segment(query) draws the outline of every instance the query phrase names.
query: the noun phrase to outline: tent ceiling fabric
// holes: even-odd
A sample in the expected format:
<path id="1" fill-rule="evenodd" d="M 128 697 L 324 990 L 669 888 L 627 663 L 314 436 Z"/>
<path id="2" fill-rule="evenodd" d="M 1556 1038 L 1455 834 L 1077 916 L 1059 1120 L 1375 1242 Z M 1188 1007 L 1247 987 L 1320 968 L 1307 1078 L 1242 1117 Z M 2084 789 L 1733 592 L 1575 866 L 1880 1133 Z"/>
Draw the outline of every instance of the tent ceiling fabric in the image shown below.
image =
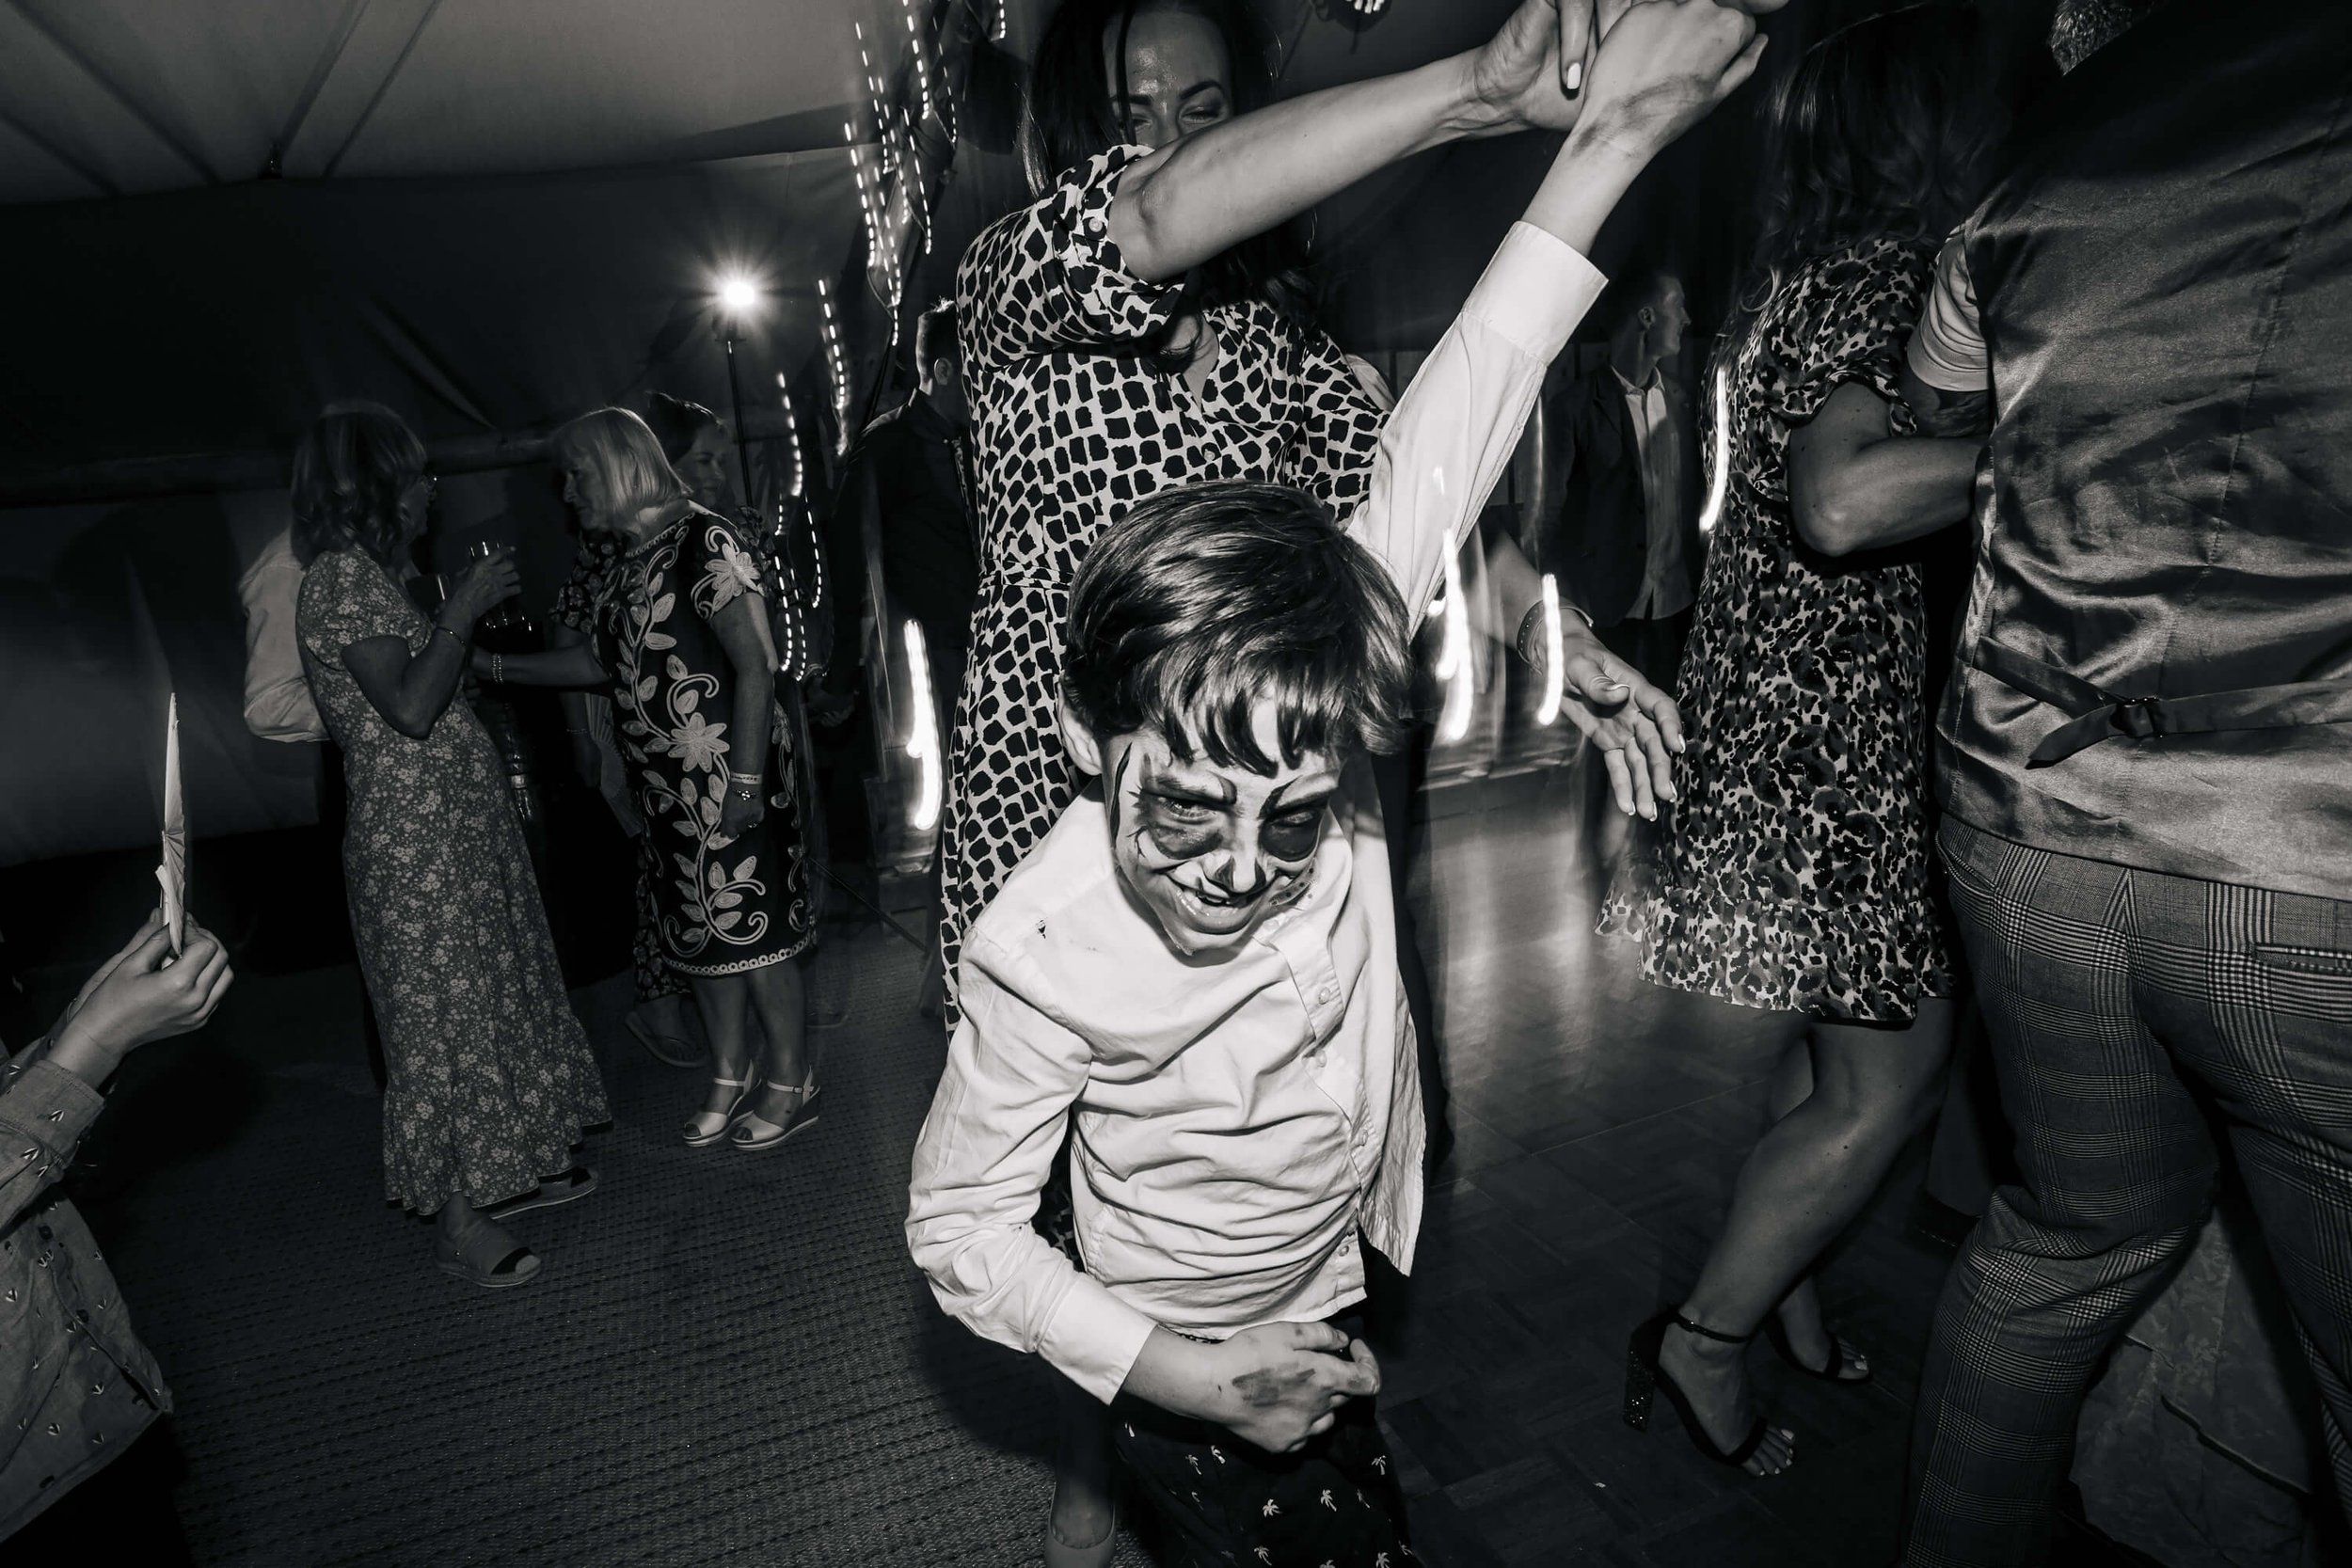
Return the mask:
<path id="1" fill-rule="evenodd" d="M 399 177 L 609 167 L 841 145 L 842 106 L 866 100 L 856 24 L 897 55 L 907 36 L 899 0 L 0 0 L 0 202 L 44 202 L 252 181 L 277 148 L 290 177 Z M 710 145 L 747 129 L 767 128 L 764 145 Z"/>

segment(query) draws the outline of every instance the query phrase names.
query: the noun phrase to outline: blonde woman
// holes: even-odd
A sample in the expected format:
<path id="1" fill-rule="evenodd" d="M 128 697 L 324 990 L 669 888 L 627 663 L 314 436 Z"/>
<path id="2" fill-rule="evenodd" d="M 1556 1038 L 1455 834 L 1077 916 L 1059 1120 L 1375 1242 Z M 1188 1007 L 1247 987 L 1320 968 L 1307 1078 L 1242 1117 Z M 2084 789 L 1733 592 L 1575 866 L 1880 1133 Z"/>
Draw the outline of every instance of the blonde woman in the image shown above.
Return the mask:
<path id="1" fill-rule="evenodd" d="M 501 659 L 500 678 L 518 684 L 610 687 L 621 750 L 657 867 L 652 888 L 664 964 L 689 979 L 712 1048 L 714 1075 L 708 1101 L 681 1132 L 688 1146 L 769 1151 L 814 1123 L 817 1087 L 803 1041 L 803 977 L 796 962 L 814 940 L 814 914 L 787 723 L 778 701 L 775 652 L 760 568 L 736 522 L 697 504 L 644 420 L 627 410 L 604 407 L 558 430 L 549 451 L 585 527 L 615 537 L 621 555 L 596 593 L 590 646 Z M 756 1015 L 765 1048 L 753 1052 L 748 1015 Z"/>

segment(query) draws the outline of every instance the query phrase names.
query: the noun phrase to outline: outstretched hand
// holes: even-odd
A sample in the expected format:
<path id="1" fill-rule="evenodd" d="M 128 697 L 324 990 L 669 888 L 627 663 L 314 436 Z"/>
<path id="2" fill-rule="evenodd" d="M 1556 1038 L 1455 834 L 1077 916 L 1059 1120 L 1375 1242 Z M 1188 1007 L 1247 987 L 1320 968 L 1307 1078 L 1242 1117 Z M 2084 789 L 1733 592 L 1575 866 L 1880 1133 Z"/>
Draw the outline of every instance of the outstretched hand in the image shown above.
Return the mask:
<path id="1" fill-rule="evenodd" d="M 1573 625 L 1563 628 L 1562 711 L 1602 753 L 1613 798 L 1620 811 L 1655 821 L 1658 800 L 1675 801 L 1679 796 L 1673 780 L 1673 757 L 1687 751 L 1677 708 L 1672 697 L 1608 651 L 1589 631 Z M 1532 650 L 1529 661 L 1540 681 L 1546 659 L 1540 647 Z"/>

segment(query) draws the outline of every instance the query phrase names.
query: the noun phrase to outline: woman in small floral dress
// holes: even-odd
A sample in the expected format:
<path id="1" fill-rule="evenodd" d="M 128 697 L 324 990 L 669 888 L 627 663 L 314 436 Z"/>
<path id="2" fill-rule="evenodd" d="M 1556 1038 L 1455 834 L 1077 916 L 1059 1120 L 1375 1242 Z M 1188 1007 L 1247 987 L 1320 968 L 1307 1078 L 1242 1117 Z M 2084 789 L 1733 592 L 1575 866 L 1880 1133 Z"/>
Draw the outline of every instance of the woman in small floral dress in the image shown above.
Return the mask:
<path id="1" fill-rule="evenodd" d="M 681 1131 L 690 1148 L 726 1143 L 748 1153 L 772 1149 L 815 1122 L 817 1086 L 804 1044 L 803 977 L 797 960 L 812 944 L 816 927 L 792 743 L 796 733 L 777 697 L 777 657 L 765 596 L 773 590 L 737 522 L 697 505 L 644 421 L 629 411 L 606 407 L 558 430 L 550 453 L 586 526 L 621 541 L 621 556 L 598 585 L 593 609 L 594 646 L 505 658 L 505 678 L 516 683 L 607 688 L 615 706 L 617 739 L 658 870 L 651 886 L 664 965 L 690 982 L 713 1053 L 714 1078 L 707 1104 Z M 765 1044 L 755 1053 L 748 1030 L 755 1014 Z"/>
<path id="2" fill-rule="evenodd" d="M 513 561 L 502 552 L 461 575 L 431 621 L 405 593 L 409 546 L 424 528 L 433 488 L 421 445 L 396 415 L 373 405 L 345 405 L 322 416 L 300 444 L 293 469 L 296 555 L 308 564 L 296 609 L 301 657 L 319 709 L 342 753 L 350 802 L 343 858 L 356 946 L 385 1048 L 384 1151 L 389 1196 L 420 1213 L 437 1214 L 437 1260 L 443 1269 L 488 1288 L 527 1284 L 542 1266 L 499 1222 L 524 1211 L 585 1196 L 596 1179 L 569 1157 L 583 1127 L 610 1119 L 596 1061 L 569 1003 L 526 848 L 488 734 L 458 694 L 475 620 L 515 588 Z"/>

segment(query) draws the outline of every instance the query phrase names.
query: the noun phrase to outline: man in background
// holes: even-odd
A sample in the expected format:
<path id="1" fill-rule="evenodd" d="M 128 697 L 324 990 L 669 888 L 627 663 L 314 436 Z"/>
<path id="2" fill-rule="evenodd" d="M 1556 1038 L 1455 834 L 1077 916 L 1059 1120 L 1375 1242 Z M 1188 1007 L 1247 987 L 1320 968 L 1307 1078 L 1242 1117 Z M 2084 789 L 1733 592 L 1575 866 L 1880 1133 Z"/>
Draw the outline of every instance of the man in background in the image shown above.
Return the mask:
<path id="1" fill-rule="evenodd" d="M 1616 309 L 1605 364 L 1573 383 L 1552 406 L 1559 429 L 1557 463 L 1564 470 L 1559 512 L 1541 553 L 1571 601 L 1587 614 L 1603 643 L 1663 689 L 1672 690 L 1691 622 L 1700 562 L 1698 455 L 1688 394 L 1665 371 L 1680 352 L 1689 319 L 1682 283 L 1669 273 L 1634 274 Z"/>
<path id="2" fill-rule="evenodd" d="M 917 623 L 923 632 L 943 725 L 951 723 L 969 645 L 971 610 L 977 594 L 978 545 L 970 499 L 969 418 L 957 355 L 955 302 L 945 298 L 923 312 L 915 331 L 918 388 L 899 407 L 875 418 L 853 452 L 827 534 L 837 591 L 833 653 L 819 689 L 830 707 L 855 691 L 862 664 L 859 609 L 867 601 L 869 546 L 892 603 Z"/>
<path id="3" fill-rule="evenodd" d="M 941 746 L 950 735 L 963 681 L 979 567 L 968 449 L 969 413 L 961 384 L 954 300 L 934 302 L 919 319 L 914 336 L 918 387 L 903 404 L 870 422 L 850 457 L 837 504 L 828 523 L 826 547 L 834 575 L 834 646 L 812 710 L 822 722 L 838 722 L 847 716 L 863 671 L 862 615 L 871 599 L 869 564 L 879 564 L 887 606 L 914 622 L 923 633 Z M 937 1016 L 941 977 L 928 968 L 919 1004 L 927 1016 Z M 883 626 L 884 649 L 897 649 L 896 626 Z M 939 913 L 936 887 L 927 929 L 936 929 Z"/>
<path id="4" fill-rule="evenodd" d="M 1682 283 L 1668 272 L 1629 268 L 1624 293 L 1615 293 L 1605 361 L 1546 403 L 1551 436 L 1544 489 L 1559 494 L 1557 509 L 1544 507 L 1530 543 L 1536 563 L 1558 581 L 1565 600 L 1587 616 L 1603 644 L 1661 689 L 1672 692 L 1690 629 L 1702 557 L 1698 451 L 1688 395 L 1665 370 L 1679 355 L 1689 318 Z M 1584 842 L 1594 849 L 1593 865 L 1604 878 L 1622 851 L 1630 818 L 1608 807 L 1609 789 L 1597 756 L 1585 754 L 1579 767 Z M 1534 627 L 1522 624 L 1517 644 L 1525 657 Z"/>

